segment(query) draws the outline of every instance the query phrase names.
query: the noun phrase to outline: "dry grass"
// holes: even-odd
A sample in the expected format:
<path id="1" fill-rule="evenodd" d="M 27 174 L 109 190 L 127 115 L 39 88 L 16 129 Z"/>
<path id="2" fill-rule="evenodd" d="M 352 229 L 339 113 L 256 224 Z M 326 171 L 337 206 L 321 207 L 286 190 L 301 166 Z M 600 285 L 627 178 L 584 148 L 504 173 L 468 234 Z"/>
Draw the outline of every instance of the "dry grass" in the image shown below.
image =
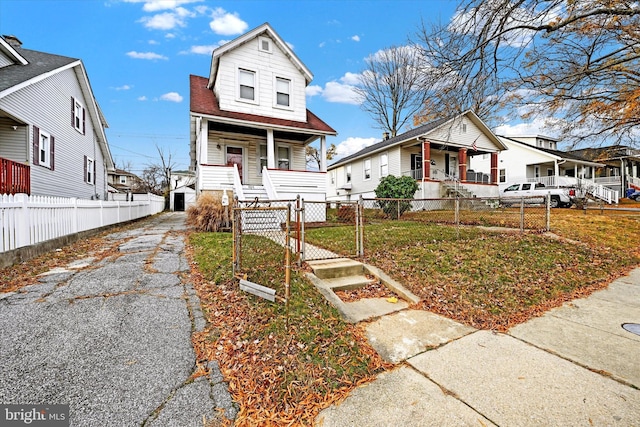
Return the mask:
<path id="1" fill-rule="evenodd" d="M 229 226 L 230 222 L 229 211 L 229 207 L 223 206 L 221 196 L 208 193 L 203 193 L 198 199 L 196 204 L 191 206 L 187 210 L 187 224 L 194 227 L 197 231 L 212 232 L 217 232 Z"/>

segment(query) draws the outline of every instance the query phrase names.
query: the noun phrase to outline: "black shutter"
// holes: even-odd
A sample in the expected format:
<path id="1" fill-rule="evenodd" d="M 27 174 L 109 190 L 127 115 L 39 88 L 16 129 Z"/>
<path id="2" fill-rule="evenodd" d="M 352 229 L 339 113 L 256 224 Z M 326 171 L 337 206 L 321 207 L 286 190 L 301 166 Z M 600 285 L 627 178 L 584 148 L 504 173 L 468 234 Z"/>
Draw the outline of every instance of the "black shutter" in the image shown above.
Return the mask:
<path id="1" fill-rule="evenodd" d="M 33 164 L 35 165 L 39 165 L 39 128 L 35 126 L 33 126 L 33 141 L 32 145 L 33 151 Z"/>
<path id="2" fill-rule="evenodd" d="M 54 153 L 55 149 L 55 140 L 54 136 L 50 136 L 50 168 L 53 172 L 54 168 L 54 163 L 55 157 Z"/>
<path id="3" fill-rule="evenodd" d="M 73 96 L 71 98 L 71 124 L 74 129 L 75 127 L 75 100 Z"/>
<path id="4" fill-rule="evenodd" d="M 93 184 L 95 185 L 97 181 L 96 180 L 96 162 L 94 158 L 93 165 Z"/>
<path id="5" fill-rule="evenodd" d="M 85 132 L 85 117 L 86 109 L 84 108 L 82 108 L 82 133 L 84 136 Z"/>
<path id="6" fill-rule="evenodd" d="M 87 157 L 85 154 L 84 159 L 84 182 L 87 182 Z"/>

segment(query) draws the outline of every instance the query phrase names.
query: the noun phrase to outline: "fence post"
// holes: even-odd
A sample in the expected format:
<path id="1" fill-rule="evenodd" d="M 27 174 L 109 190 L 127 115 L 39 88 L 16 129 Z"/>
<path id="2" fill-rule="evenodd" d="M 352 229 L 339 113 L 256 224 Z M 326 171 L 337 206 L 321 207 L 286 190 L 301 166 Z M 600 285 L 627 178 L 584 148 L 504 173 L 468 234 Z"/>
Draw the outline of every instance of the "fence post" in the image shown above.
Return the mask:
<path id="1" fill-rule="evenodd" d="M 306 211 L 305 203 L 303 197 L 300 200 L 301 209 L 300 234 L 300 239 L 301 243 L 300 248 L 300 264 L 305 261 L 306 253 L 305 233 Z"/>
<path id="2" fill-rule="evenodd" d="M 78 201 L 77 197 L 72 199 L 73 207 L 73 232 L 76 233 L 79 231 L 79 220 L 80 222 L 79 215 Z"/>
<path id="3" fill-rule="evenodd" d="M 522 196 L 520 206 L 520 231 L 523 232 L 524 232 L 524 222 L 525 218 L 524 207 L 524 199 Z"/>
<path id="4" fill-rule="evenodd" d="M 358 228 L 359 232 L 357 237 L 359 241 L 359 255 L 364 258 L 364 251 L 365 253 L 364 244 L 364 202 L 363 197 L 364 196 L 360 195 L 357 206 L 357 209 L 359 213 L 359 223 Z"/>
<path id="5" fill-rule="evenodd" d="M 14 201 L 20 203 L 20 214 L 15 216 L 16 226 L 16 238 L 15 247 L 17 248 L 30 245 L 30 218 L 28 206 L 28 194 L 20 193 L 14 195 Z"/>
<path id="6" fill-rule="evenodd" d="M 550 231 L 550 215 L 551 211 L 550 204 L 550 196 L 548 196 L 546 200 L 545 221 L 545 227 L 547 232 Z"/>
<path id="7" fill-rule="evenodd" d="M 298 258 L 298 265 L 301 266 L 302 261 L 300 257 L 301 249 L 301 213 L 300 215 L 301 207 L 301 199 L 300 194 L 297 194 L 296 199 L 296 214 L 295 218 L 296 222 L 296 254 Z"/>
<path id="8" fill-rule="evenodd" d="M 454 217 L 455 225 L 458 226 L 459 224 L 459 197 L 460 196 L 456 195 L 454 207 Z"/>
<path id="9" fill-rule="evenodd" d="M 400 199 L 398 199 L 396 200 L 397 206 L 397 220 L 400 220 Z"/>

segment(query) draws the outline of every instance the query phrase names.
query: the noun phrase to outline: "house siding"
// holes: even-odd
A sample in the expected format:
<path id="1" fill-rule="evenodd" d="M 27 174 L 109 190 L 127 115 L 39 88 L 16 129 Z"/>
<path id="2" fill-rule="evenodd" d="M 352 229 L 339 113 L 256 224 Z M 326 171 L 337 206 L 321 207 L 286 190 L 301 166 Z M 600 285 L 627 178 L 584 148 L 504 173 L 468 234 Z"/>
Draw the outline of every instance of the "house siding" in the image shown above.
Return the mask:
<path id="1" fill-rule="evenodd" d="M 41 166 L 31 165 L 31 190 L 33 195 L 45 195 L 67 197 L 90 198 L 98 194 L 102 199 L 106 193 L 106 167 L 102 153 L 96 142 L 96 138 L 92 122 L 87 112 L 85 135 L 81 134 L 72 127 L 70 104 L 72 96 L 80 100 L 87 109 L 91 104 L 84 97 L 74 69 L 67 69 L 38 82 L 23 88 L 0 99 L 0 108 L 11 115 L 29 123 L 29 142 L 33 139 L 34 125 L 55 137 L 55 156 L 54 171 Z M 96 163 L 96 183 L 91 185 L 84 182 L 84 155 L 94 159 Z M 28 144 L 28 162 L 33 163 L 33 153 L 32 144 Z"/>
<path id="2" fill-rule="evenodd" d="M 272 53 L 263 52 L 258 49 L 258 37 L 222 55 L 220 59 L 218 74 L 214 89 L 222 110 L 238 112 L 305 122 L 306 118 L 306 106 L 305 89 L 306 83 L 304 77 L 286 55 L 271 39 Z M 256 86 L 257 103 L 238 101 L 238 68 L 256 71 Z M 290 109 L 274 107 L 275 81 L 276 76 L 291 80 Z"/>
<path id="3" fill-rule="evenodd" d="M 12 128 L 16 123 L 10 119 L 4 118 L 0 118 L 0 157 L 17 162 L 26 163 L 30 163 L 30 160 L 28 156 L 29 141 L 27 140 L 28 132 L 26 132 L 24 127 L 20 126 L 16 131 Z"/>

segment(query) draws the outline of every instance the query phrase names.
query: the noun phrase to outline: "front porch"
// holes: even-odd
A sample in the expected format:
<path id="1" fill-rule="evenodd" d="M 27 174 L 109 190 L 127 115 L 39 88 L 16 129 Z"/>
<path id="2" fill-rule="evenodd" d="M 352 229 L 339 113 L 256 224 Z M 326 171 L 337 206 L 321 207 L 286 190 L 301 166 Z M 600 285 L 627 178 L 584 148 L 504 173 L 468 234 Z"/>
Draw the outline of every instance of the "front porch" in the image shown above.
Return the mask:
<path id="1" fill-rule="evenodd" d="M 30 166 L 0 157 L 0 195 L 7 194 L 17 194 L 19 193 L 30 194 Z"/>

